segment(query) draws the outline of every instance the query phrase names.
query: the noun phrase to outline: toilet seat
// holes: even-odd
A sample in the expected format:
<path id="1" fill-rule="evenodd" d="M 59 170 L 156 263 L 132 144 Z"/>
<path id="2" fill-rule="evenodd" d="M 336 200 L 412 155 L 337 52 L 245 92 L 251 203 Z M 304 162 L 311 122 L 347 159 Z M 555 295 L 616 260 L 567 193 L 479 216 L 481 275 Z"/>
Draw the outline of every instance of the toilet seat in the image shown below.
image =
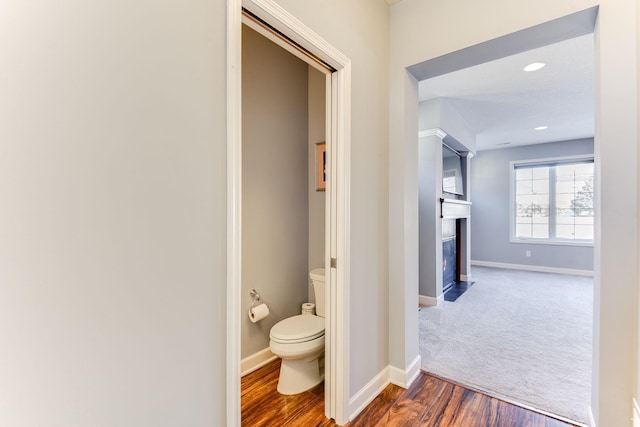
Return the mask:
<path id="1" fill-rule="evenodd" d="M 270 338 L 274 343 L 289 344 L 301 343 L 314 340 L 324 335 L 325 331 L 325 319 L 319 316 L 306 314 L 308 315 L 297 315 L 282 320 L 272 327 L 270 333 Z"/>

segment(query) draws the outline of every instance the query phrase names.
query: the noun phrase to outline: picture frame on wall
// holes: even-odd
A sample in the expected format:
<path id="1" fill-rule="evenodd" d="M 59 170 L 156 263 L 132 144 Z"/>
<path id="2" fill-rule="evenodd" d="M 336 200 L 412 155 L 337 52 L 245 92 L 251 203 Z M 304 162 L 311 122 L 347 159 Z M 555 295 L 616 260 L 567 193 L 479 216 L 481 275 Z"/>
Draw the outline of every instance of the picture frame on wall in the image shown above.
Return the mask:
<path id="1" fill-rule="evenodd" d="M 326 146 L 325 142 L 316 143 L 316 191 L 326 191 Z"/>

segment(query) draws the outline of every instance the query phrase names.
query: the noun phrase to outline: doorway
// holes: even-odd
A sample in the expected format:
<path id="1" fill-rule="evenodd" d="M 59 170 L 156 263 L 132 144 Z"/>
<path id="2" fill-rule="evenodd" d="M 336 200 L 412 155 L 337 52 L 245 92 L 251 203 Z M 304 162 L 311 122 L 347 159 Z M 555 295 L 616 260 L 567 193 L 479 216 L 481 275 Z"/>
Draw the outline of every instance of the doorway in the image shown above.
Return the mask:
<path id="1" fill-rule="evenodd" d="M 520 241 L 515 241 L 513 232 L 510 238 L 510 220 L 515 224 L 527 216 L 521 212 L 514 210 L 514 203 L 510 198 L 510 186 L 517 185 L 509 175 L 510 161 L 530 159 L 532 161 L 536 160 L 536 166 L 541 166 L 541 160 L 550 157 L 555 157 L 555 162 L 561 162 L 557 157 L 574 155 L 594 155 L 593 130 L 593 122 L 588 126 L 579 126 L 583 129 L 560 129 L 561 119 L 550 125 L 546 135 L 539 134 L 544 128 L 534 129 L 542 123 L 530 126 L 518 121 L 515 112 L 522 109 L 515 108 L 517 93 L 515 80 L 512 88 L 503 83 L 509 82 L 510 76 L 505 72 L 492 71 L 491 75 L 501 77 L 494 79 L 496 87 L 491 87 L 493 82 L 490 78 L 484 92 L 479 91 L 475 94 L 445 93 L 447 89 L 444 75 L 440 80 L 439 96 L 451 96 L 451 100 L 447 107 L 459 107 L 458 112 L 471 113 L 474 108 L 486 101 L 495 90 L 503 96 L 508 92 L 510 97 L 498 101 L 492 99 L 494 106 L 501 106 L 501 131 L 508 126 L 505 122 L 510 119 L 522 129 L 530 129 L 530 141 L 519 135 L 513 130 L 505 133 L 504 140 L 497 134 L 488 135 L 492 130 L 489 118 L 490 108 L 482 108 L 482 129 L 474 128 L 478 121 L 478 115 L 474 116 L 462 114 L 467 124 L 476 131 L 474 141 L 479 154 L 472 159 L 472 175 L 476 181 L 472 182 L 473 206 L 472 254 L 473 264 L 485 267 L 499 267 L 513 270 L 517 269 L 552 272 L 560 272 L 572 274 L 593 275 L 594 265 L 593 242 L 570 241 L 566 234 L 553 239 L 555 228 L 551 228 L 548 241 L 521 238 Z M 527 61 L 529 55 L 535 55 L 538 61 L 544 56 L 549 59 L 549 67 L 557 76 L 562 70 L 563 64 L 558 59 L 553 57 L 554 52 L 571 67 L 571 81 L 575 86 L 584 81 L 586 86 L 579 89 L 585 98 L 573 97 L 582 101 L 581 107 L 594 104 L 593 93 L 592 73 L 586 73 L 586 79 L 580 80 L 575 70 L 580 65 L 577 60 L 570 60 L 567 55 L 559 55 L 560 50 L 566 51 L 569 47 L 575 54 L 586 53 L 584 61 L 588 69 L 593 69 L 593 37 L 591 33 L 593 26 L 582 28 L 584 34 L 569 38 L 564 38 L 558 43 L 547 45 L 543 48 L 530 47 L 517 54 L 506 57 L 501 61 L 518 65 L 512 67 L 517 78 L 527 75 L 527 91 L 535 84 L 539 84 L 536 77 L 523 68 L 532 61 Z M 581 384 L 574 389 L 579 404 L 560 406 L 546 407 L 533 400 L 528 401 L 517 394 L 507 395 L 519 401 L 583 422 L 587 422 L 590 390 L 583 385 L 590 383 L 591 357 L 575 358 L 568 357 L 564 360 L 574 360 L 575 372 L 571 379 L 580 378 Z M 570 311 L 580 312 L 580 327 L 591 324 L 592 304 L 588 301 L 592 294 L 591 287 L 580 278 L 576 287 L 576 295 L 583 297 L 584 303 Z M 487 284 L 498 283 L 518 283 L 514 280 L 504 280 L 503 270 L 497 270 L 489 275 L 489 270 L 478 268 L 478 277 L 483 280 L 478 281 L 472 271 L 476 284 L 482 282 L 484 289 L 474 289 L 468 297 L 473 297 L 475 301 L 480 301 Z M 591 329 L 585 327 L 575 334 L 566 336 L 568 344 L 575 338 L 576 347 L 580 349 L 580 355 L 589 355 L 592 335 Z M 437 373 L 444 367 L 449 371 L 448 378 L 463 382 L 461 376 L 453 376 L 454 364 L 440 362 L 445 359 L 444 355 L 433 363 L 429 361 L 425 363 L 429 356 L 426 350 L 423 354 L 423 367 Z M 472 80 L 483 74 L 492 63 L 488 61 L 474 67 L 461 70 L 457 75 L 466 74 L 462 91 L 474 86 Z M 488 382 L 474 383 L 494 392 L 507 390 L 506 383 Z M 577 217 L 571 208 L 571 200 L 567 200 L 565 211 L 558 210 L 558 222 L 565 221 L 568 216 Z M 471 312 L 472 305 L 466 304 L 470 299 L 463 299 L 458 306 L 448 305 L 450 315 L 461 305 L 465 305 L 465 313 Z M 551 393 L 553 386 L 544 390 L 544 384 L 536 390 L 542 390 L 540 402 L 552 401 L 556 404 L 558 399 L 547 399 L 547 390 Z M 549 358 L 548 367 L 560 367 L 563 357 L 556 359 Z M 443 324 L 443 329 L 435 329 L 432 335 L 433 342 L 439 339 L 447 325 Z M 499 311 L 491 304 L 482 305 L 482 313 L 490 307 L 493 314 Z M 554 280 L 560 283 L 566 282 L 561 278 L 552 278 L 548 276 L 540 281 L 550 282 Z M 521 384 L 532 385 L 526 380 L 523 371 L 519 369 Z M 550 224 L 556 217 L 555 210 L 546 209 L 547 214 L 551 219 Z M 424 113 L 428 111 L 421 105 L 420 124 L 426 121 Z M 540 119 L 544 114 L 537 115 L 529 113 L 524 119 Z M 478 373 L 474 377 L 481 377 L 484 373 L 483 369 L 488 365 L 479 365 Z M 461 341 L 460 335 L 450 336 L 450 342 Z M 504 363 L 499 367 L 508 371 L 516 370 Z M 425 88 L 433 92 L 437 83 L 427 83 L 433 86 Z M 480 316 L 476 316 L 477 322 L 471 322 L 475 328 L 479 324 Z M 551 188 L 555 188 L 555 178 L 549 181 Z M 486 375 L 486 378 L 499 379 L 497 375 Z M 491 354 L 485 349 L 477 352 L 486 355 Z M 594 11 L 590 11 L 592 18 L 590 22 L 595 22 Z M 441 98 L 437 107 L 442 107 L 445 102 Z M 574 118 L 571 124 L 584 123 Z M 528 105 L 533 104 L 533 100 L 530 96 L 527 100 Z M 585 112 L 593 118 L 593 106 L 590 111 Z M 506 341 L 507 349 L 515 340 Z M 551 198 L 552 203 L 559 203 L 560 199 Z M 427 79 L 418 84 L 421 90 Z M 473 346 L 471 350 L 476 349 L 481 350 L 482 346 Z M 579 298 L 567 298 L 570 303 Z M 428 68 L 424 67 L 420 71 L 425 74 Z M 456 72 L 445 75 L 450 79 Z M 544 215 L 536 213 L 536 220 Z M 507 305 L 506 312 L 515 305 Z M 578 117 L 582 111 L 578 111 L 573 117 Z M 487 336 L 499 336 L 502 334 L 487 334 Z M 559 96 L 555 96 L 554 101 L 558 103 Z M 575 188 L 582 188 L 584 181 Z M 578 412 L 573 412 L 573 408 L 580 408 Z M 497 91 L 498 81 L 502 86 Z M 537 89 L 536 95 L 544 91 Z M 438 77 L 432 76 L 432 80 L 438 80 Z M 549 312 L 549 318 L 556 313 Z M 574 178 L 573 185 L 579 184 Z M 569 303 L 563 307 L 573 307 Z M 518 315 L 520 321 L 525 317 Z M 570 90 L 566 84 L 564 90 Z M 512 104 L 512 108 L 504 108 Z M 570 287 L 569 279 L 566 287 Z M 563 378 L 561 374 L 555 378 Z M 522 306 L 527 306 L 530 300 Z M 536 321 L 528 324 L 535 325 Z M 542 319 L 542 315 L 535 320 Z M 550 380 L 546 384 L 553 384 Z M 520 390 L 508 389 L 516 392 Z M 564 161 L 569 162 L 566 156 Z M 560 135 L 560 131 L 566 132 Z M 566 392 L 565 397 L 570 395 Z M 545 75 L 541 72 L 539 76 Z M 502 289 L 498 287 L 491 289 Z"/>
<path id="2" fill-rule="evenodd" d="M 326 78 L 326 175 L 326 223 L 324 264 L 326 289 L 325 299 L 329 308 L 326 313 L 325 342 L 325 416 L 341 424 L 348 420 L 348 343 L 347 334 L 349 327 L 346 304 L 349 288 L 349 216 L 349 169 L 348 164 L 350 111 L 348 107 L 350 96 L 350 61 L 300 22 L 272 1 L 250 1 L 228 0 L 228 62 L 228 116 L 228 233 L 227 322 L 228 326 L 227 345 L 227 425 L 240 425 L 240 397 L 241 319 L 247 315 L 241 311 L 242 267 L 242 142 L 241 32 L 244 13 L 270 30 L 266 34 L 269 39 L 316 68 L 323 68 Z"/>
<path id="3" fill-rule="evenodd" d="M 281 417 L 292 411 L 299 412 L 292 406 L 300 393 L 284 398 L 275 392 L 273 379 L 263 373 L 263 366 L 274 360 L 278 367 L 281 362 L 272 351 L 270 339 L 273 326 L 300 314 L 302 303 L 316 302 L 314 288 L 307 286 L 311 271 L 320 268 L 325 271 L 325 190 L 318 187 L 326 181 L 316 179 L 316 157 L 322 161 L 324 157 L 315 151 L 325 142 L 325 112 L 326 76 L 254 30 L 258 23 L 245 16 L 242 33 L 242 243 L 242 270 L 241 313 L 263 313 L 258 317 L 242 316 L 241 328 L 242 424 L 256 424 L 256 417 L 268 414 L 272 419 L 260 418 L 259 424 L 285 422 Z M 314 366 L 315 376 L 319 376 L 324 360 L 322 356 L 308 364 Z M 245 386 L 247 375 L 257 375 L 259 380 Z M 281 377 L 277 382 L 279 390 L 284 381 Z M 316 314 L 325 320 L 324 312 Z M 317 404 L 321 409 L 324 414 L 324 404 Z M 282 366 L 277 373 L 286 372 Z"/>

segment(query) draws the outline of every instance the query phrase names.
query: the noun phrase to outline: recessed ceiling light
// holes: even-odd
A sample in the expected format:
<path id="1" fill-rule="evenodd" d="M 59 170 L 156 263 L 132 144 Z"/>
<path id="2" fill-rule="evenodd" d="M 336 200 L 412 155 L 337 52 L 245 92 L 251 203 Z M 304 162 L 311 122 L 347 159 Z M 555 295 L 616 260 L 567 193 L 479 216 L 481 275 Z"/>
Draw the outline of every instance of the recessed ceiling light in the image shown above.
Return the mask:
<path id="1" fill-rule="evenodd" d="M 548 128 L 548 126 L 539 126 L 535 128 L 535 130 L 540 131 L 540 130 L 544 130 Z"/>
<path id="2" fill-rule="evenodd" d="M 542 62 L 534 62 L 524 67 L 524 71 L 529 72 L 535 71 L 539 70 L 545 66 L 546 64 Z"/>

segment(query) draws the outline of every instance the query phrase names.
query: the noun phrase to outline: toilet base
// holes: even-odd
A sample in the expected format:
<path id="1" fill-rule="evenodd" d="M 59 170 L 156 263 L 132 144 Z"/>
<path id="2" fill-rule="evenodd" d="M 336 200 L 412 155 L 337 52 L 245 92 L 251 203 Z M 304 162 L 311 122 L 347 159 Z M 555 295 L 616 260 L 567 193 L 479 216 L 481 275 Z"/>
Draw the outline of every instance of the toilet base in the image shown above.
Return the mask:
<path id="1" fill-rule="evenodd" d="M 280 394 L 287 395 L 292 395 L 304 392 L 314 387 L 323 381 L 324 377 L 324 353 L 323 355 L 298 359 L 282 359 L 277 390 Z"/>

